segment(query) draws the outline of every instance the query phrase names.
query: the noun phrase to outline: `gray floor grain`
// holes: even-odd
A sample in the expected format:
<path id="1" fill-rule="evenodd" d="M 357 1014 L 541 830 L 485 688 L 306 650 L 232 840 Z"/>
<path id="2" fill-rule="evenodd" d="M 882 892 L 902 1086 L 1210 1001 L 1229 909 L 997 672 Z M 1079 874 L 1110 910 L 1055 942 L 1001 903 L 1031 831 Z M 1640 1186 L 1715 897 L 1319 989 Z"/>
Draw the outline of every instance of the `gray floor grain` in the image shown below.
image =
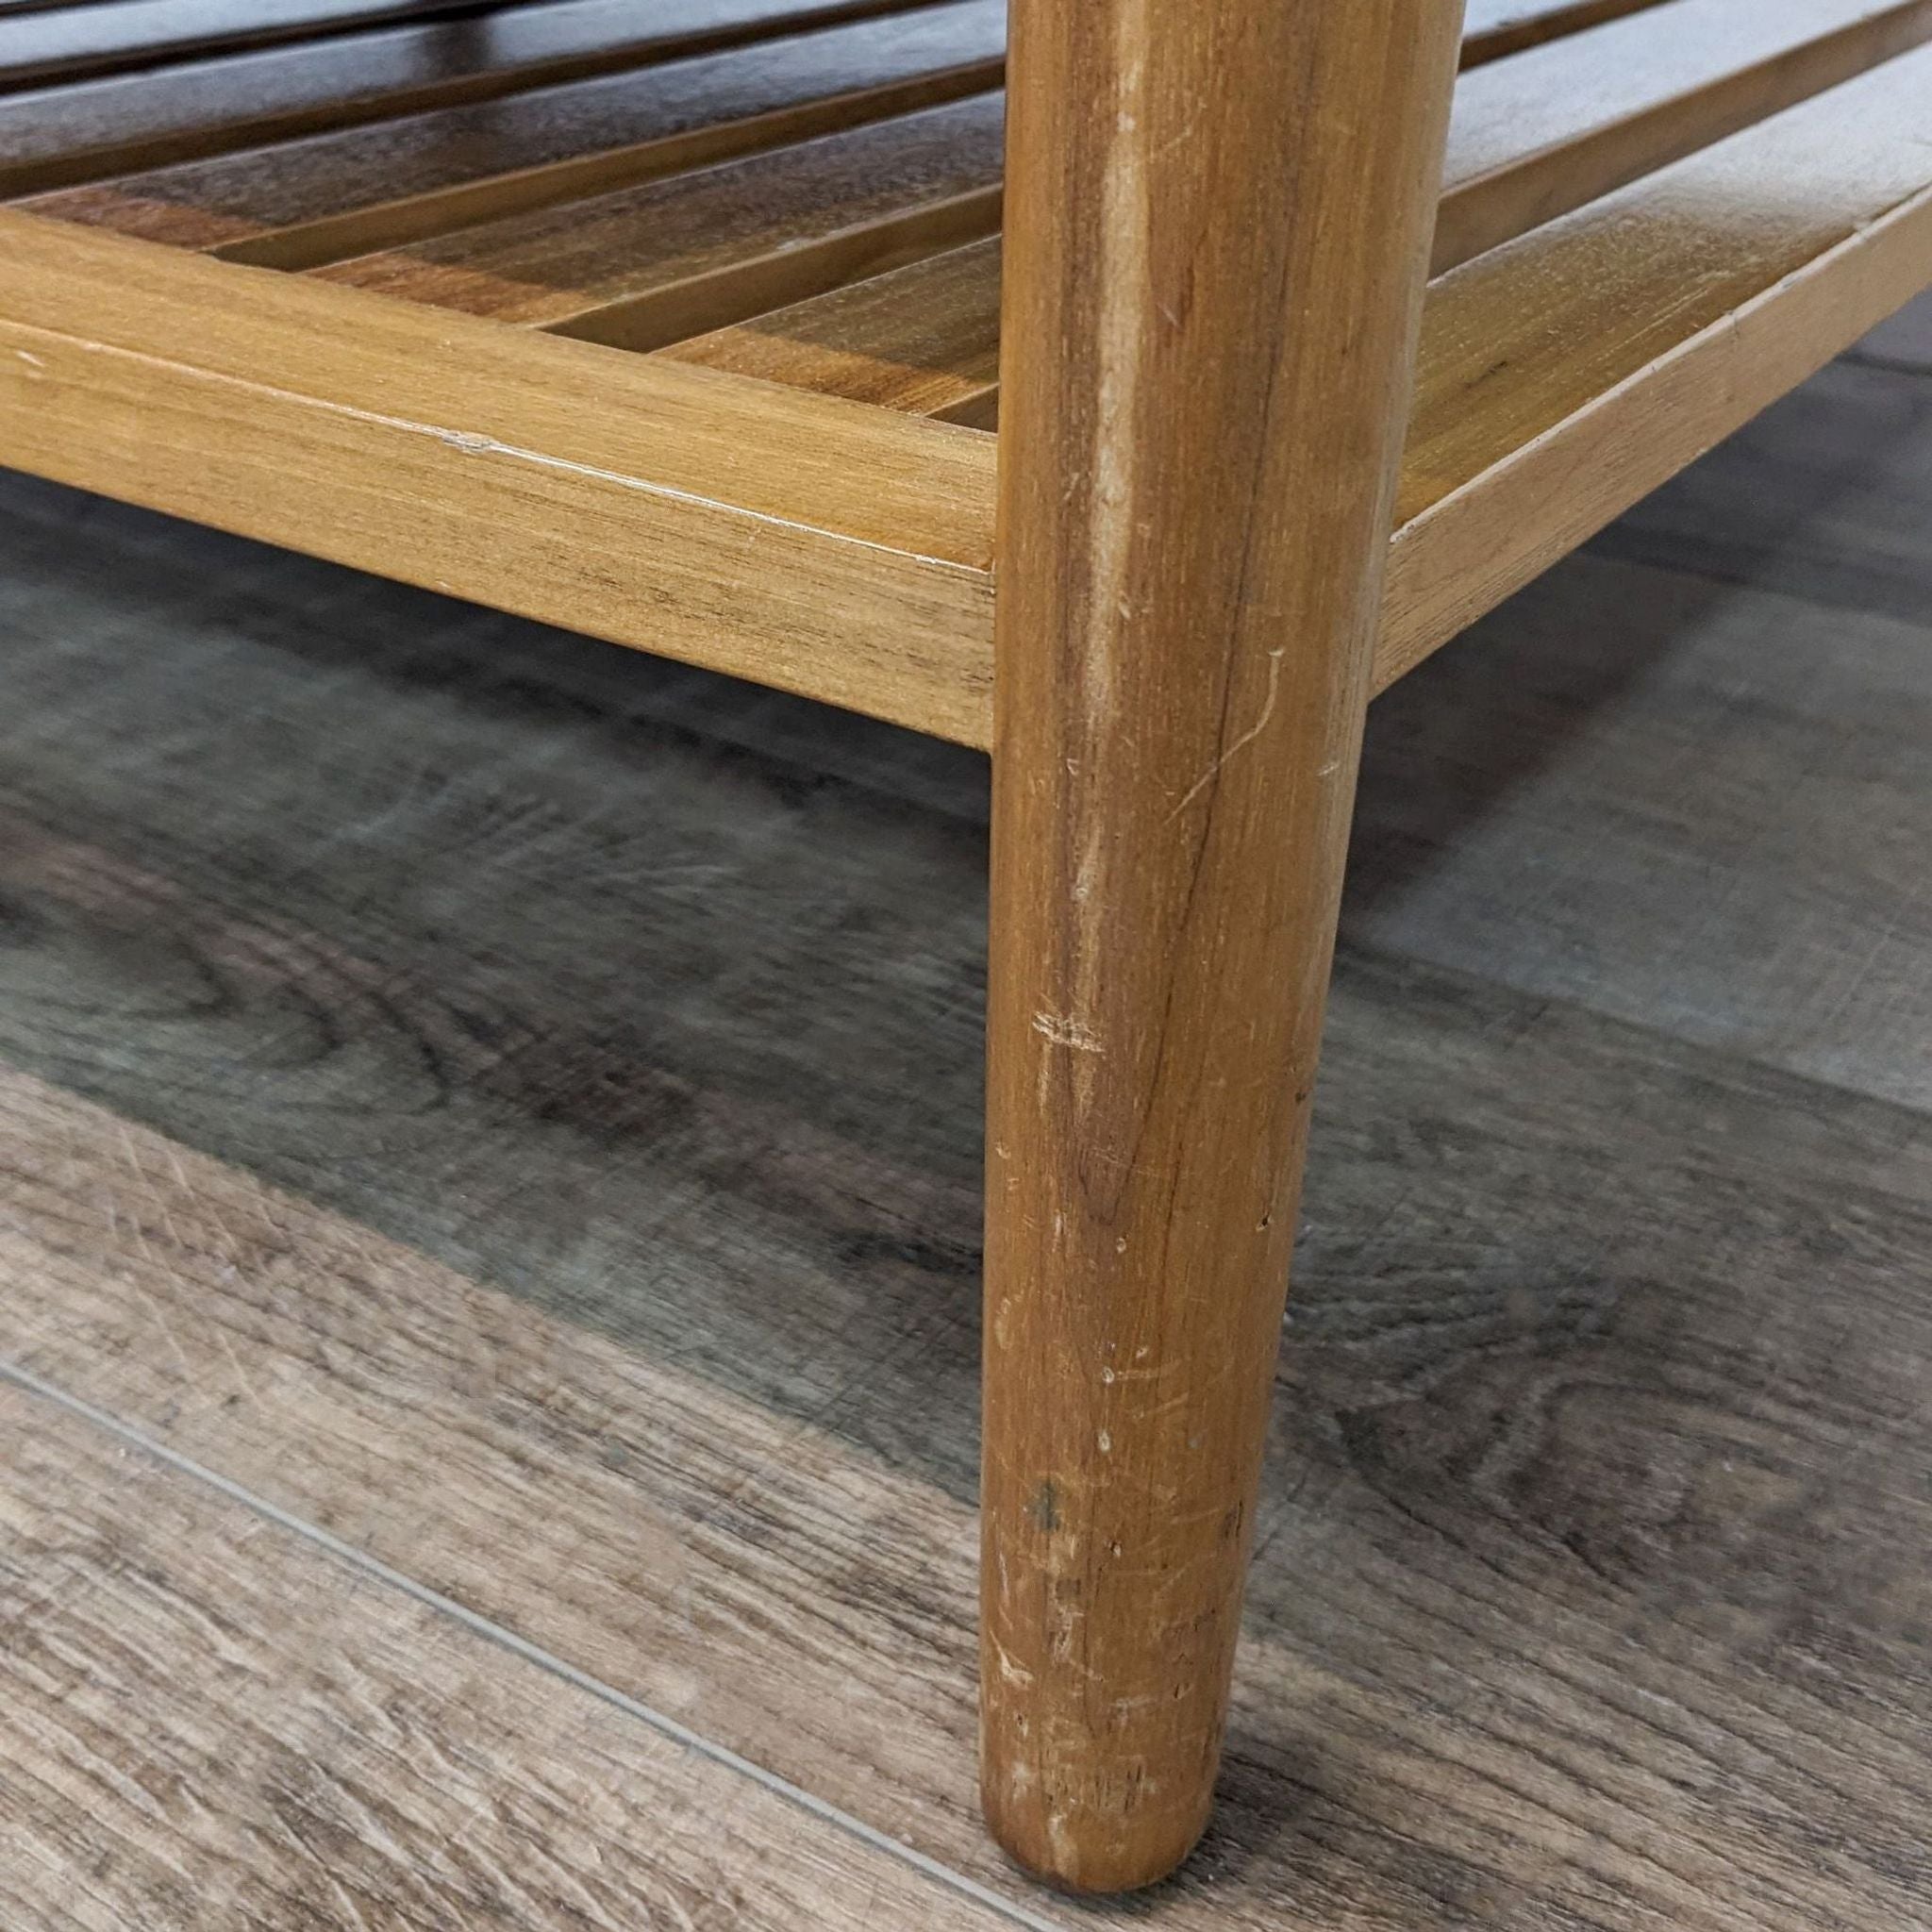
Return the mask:
<path id="1" fill-rule="evenodd" d="M 0 1380 L 0 1614 L 9 1637 L 0 1655 L 0 1917 L 11 1932 L 125 1932 L 125 1928 L 533 1926 L 722 1925 L 771 1932 L 841 1923 L 931 1925 L 951 1932 L 1008 1932 L 1017 1923 L 603 1701 L 338 1560 L 191 1474 L 170 1470 L 59 1407 Z"/>
<path id="2" fill-rule="evenodd" d="M 852 719 L 25 481 L 2 478 L 0 805 L 0 1354 L 1033 1910 L 974 1826 L 970 1748 L 985 771 L 976 758 Z M 1932 1923 L 1932 984 L 1924 858 L 1932 830 L 1932 309 L 1896 323 L 1404 683 L 1374 712 L 1223 1815 L 1176 1885 L 1077 1921 L 1191 1926 L 1888 1928 Z"/>

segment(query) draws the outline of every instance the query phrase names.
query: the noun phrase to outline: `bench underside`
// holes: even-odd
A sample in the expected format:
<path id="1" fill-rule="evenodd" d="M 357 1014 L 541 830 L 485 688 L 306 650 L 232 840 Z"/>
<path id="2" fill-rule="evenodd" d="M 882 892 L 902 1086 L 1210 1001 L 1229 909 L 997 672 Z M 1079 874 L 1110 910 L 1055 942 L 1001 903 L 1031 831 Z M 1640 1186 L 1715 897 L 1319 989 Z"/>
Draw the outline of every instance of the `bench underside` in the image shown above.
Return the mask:
<path id="1" fill-rule="evenodd" d="M 0 460 L 70 483 L 985 746 L 991 738 L 991 558 L 998 387 L 1003 7 L 995 0 L 917 7 L 703 0 L 641 34 L 635 9 L 598 0 L 474 11 L 327 0 L 254 19 L 238 4 L 205 8 L 197 41 L 115 43 L 116 4 L 0 14 Z M 1932 282 L 1932 1 L 1775 0 L 1742 21 L 1725 0 L 1602 7 L 1490 3 L 1474 8 L 1455 113 L 1375 676 L 1380 689 Z"/>

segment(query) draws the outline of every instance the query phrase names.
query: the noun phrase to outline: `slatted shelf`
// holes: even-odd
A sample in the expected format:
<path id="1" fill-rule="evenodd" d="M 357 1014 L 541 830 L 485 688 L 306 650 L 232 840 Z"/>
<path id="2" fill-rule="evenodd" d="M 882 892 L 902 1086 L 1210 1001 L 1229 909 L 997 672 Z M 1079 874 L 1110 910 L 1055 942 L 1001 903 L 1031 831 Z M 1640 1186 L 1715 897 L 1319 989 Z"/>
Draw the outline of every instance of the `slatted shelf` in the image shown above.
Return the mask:
<path id="1" fill-rule="evenodd" d="M 240 0 L 95 0 L 84 7 L 0 12 L 0 80 L 24 47 L 68 48 L 61 82 L 0 96 L 0 460 L 983 744 L 990 735 L 991 503 L 999 385 L 1002 0 L 689 0 L 646 10 L 618 0 L 537 0 L 464 11 L 321 0 L 251 14 Z M 1932 279 L 1932 0 L 1474 0 L 1455 108 L 1378 670 L 1384 685 Z M 158 65 L 88 78 L 117 46 L 138 58 L 137 28 Z"/>
<path id="2" fill-rule="evenodd" d="M 0 102 L 0 193 L 17 193 L 258 145 L 308 132 L 383 121 L 438 107 L 498 100 L 535 88 L 894 10 L 891 0 L 669 0 L 646 8 L 634 0 L 529 0 L 475 19 L 430 22 L 107 79 L 47 87 Z"/>
<path id="3" fill-rule="evenodd" d="M 502 103 L 434 111 L 31 198 L 36 210 L 181 246 L 217 249 L 228 258 L 292 268 L 454 231 L 480 221 L 594 195 L 616 183 L 633 184 L 751 149 L 762 149 L 993 83 L 1005 31 L 1001 0 L 955 0 L 953 4 L 818 31 L 788 34 L 741 47 L 520 94 Z"/>

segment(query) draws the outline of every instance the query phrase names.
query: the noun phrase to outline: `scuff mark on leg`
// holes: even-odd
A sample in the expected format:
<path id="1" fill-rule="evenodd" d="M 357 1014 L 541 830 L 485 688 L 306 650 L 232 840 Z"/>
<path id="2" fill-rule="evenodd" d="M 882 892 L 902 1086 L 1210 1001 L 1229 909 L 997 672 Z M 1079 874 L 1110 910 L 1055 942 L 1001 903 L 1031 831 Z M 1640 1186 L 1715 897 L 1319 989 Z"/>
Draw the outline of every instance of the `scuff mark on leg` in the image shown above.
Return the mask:
<path id="1" fill-rule="evenodd" d="M 1041 1479 L 1034 1496 L 1027 1507 L 1027 1512 L 1042 1531 L 1051 1534 L 1058 1528 L 1058 1492 L 1052 1478 Z"/>
<path id="2" fill-rule="evenodd" d="M 1032 1024 L 1034 1029 L 1052 1043 L 1068 1049 L 1104 1057 L 1107 1050 L 1100 1039 L 1089 1028 L 1077 1022 L 1042 1010 L 1035 1015 Z"/>

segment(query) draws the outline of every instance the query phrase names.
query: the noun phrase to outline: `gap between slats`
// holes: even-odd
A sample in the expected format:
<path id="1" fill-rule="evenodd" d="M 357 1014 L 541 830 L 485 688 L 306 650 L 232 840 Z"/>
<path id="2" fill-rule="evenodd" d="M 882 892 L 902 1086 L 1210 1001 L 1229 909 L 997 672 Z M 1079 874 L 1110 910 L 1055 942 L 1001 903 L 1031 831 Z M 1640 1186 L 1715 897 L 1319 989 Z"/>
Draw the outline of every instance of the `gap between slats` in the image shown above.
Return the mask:
<path id="1" fill-rule="evenodd" d="M 341 127 L 389 121 L 426 108 L 492 99 L 722 43 L 728 20 L 685 16 L 682 34 L 657 28 L 640 38 L 636 0 L 511 0 L 486 12 L 482 0 L 365 0 L 395 25 L 276 44 L 182 62 L 194 48 L 176 43 L 173 64 L 82 80 L 71 62 L 57 78 L 42 67 L 33 93 L 0 102 L 0 194 L 25 194 Z M 1474 68 L 1663 0 L 1473 0 L 1463 62 Z M 770 25 L 746 22 L 748 38 L 931 4 L 935 0 L 793 0 L 766 7 Z M 83 0 L 82 9 L 102 21 L 162 0 Z M 23 18 L 12 30 L 16 72 L 28 65 L 22 37 L 48 26 Z M 308 11 L 355 12 L 355 0 L 308 0 Z M 0 0 L 0 69 L 8 41 L 8 6 Z M 243 0 L 204 0 L 218 11 Z M 256 41 L 287 38 L 258 28 Z"/>
<path id="2" fill-rule="evenodd" d="M 784 202 L 793 167 L 810 169 L 832 130 L 953 99 L 995 77 L 1004 28 L 998 0 L 892 15 L 526 96 L 494 109 L 459 109 L 43 197 L 26 207 L 265 265 L 295 269 L 336 262 L 331 277 L 632 347 L 652 348 L 824 292 L 841 283 L 974 236 L 996 207 L 997 166 L 955 186 L 971 203 L 942 214 L 910 203 L 890 221 L 874 210 L 843 223 L 818 206 L 796 243 L 773 232 L 731 265 L 707 264 L 708 297 L 694 302 L 660 234 L 681 194 L 716 203 L 719 182 L 700 172 L 645 191 L 638 185 L 760 149 L 742 178 Z M 1438 273 L 1932 35 L 1932 0 L 1765 0 L 1740 24 L 1732 0 L 1672 0 L 1670 4 L 1475 71 L 1458 88 L 1434 265 Z M 605 238 L 602 265 L 573 239 L 555 238 L 575 229 Z"/>
<path id="3" fill-rule="evenodd" d="M 488 34 L 475 32 L 476 23 L 426 21 L 333 39 L 37 90 L 0 98 L 0 196 L 19 196 L 331 131 L 386 124 L 428 110 L 512 98 L 536 90 L 842 23 L 919 12 L 938 0 L 677 0 L 675 13 L 633 0 L 527 0 L 487 18 Z"/>

